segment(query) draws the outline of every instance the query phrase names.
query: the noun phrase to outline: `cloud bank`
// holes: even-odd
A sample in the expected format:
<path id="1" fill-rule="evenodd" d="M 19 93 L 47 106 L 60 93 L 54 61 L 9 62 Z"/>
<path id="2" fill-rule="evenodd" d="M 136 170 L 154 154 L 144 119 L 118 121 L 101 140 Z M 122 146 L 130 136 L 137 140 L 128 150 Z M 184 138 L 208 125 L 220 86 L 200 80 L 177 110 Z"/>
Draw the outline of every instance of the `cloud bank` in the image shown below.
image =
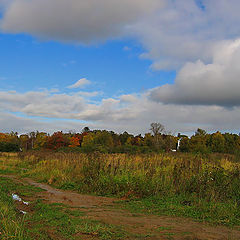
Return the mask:
<path id="1" fill-rule="evenodd" d="M 7 6 L 1 25 L 2 31 L 13 33 L 28 33 L 33 35 L 45 39 L 57 40 L 65 42 L 75 42 L 87 44 L 101 40 L 105 40 L 118 36 L 123 32 L 126 25 L 130 24 L 136 21 L 140 18 L 151 13 L 156 9 L 162 6 L 163 0 L 103 0 L 87 0 L 35 0 L 31 1 L 25 0 L 13 0 L 5 3 Z"/>
<path id="2" fill-rule="evenodd" d="M 170 85 L 169 84 L 161 86 L 151 91 L 151 100 L 168 104 L 168 103 L 194 105 L 216 105 L 232 107 L 235 106 L 240 106 L 240 96 L 239 92 L 240 88 L 240 69 L 239 65 L 240 59 L 240 39 L 232 41 L 225 41 L 219 44 L 215 47 L 213 55 L 213 62 L 209 64 L 205 64 L 199 60 L 193 63 L 191 62 L 185 64 L 183 68 L 179 71 L 174 84 Z"/>
<path id="3" fill-rule="evenodd" d="M 200 60 L 206 63 L 212 60 L 212 56 L 215 45 L 224 40 L 234 39 L 239 37 L 240 9 L 240 0 L 183 0 L 179 1 L 165 0 L 124 0 L 120 1 L 116 0 L 50 0 L 0 0 L 0 6 L 4 7 L 3 16 L 1 20 L 0 27 L 3 32 L 10 33 L 26 33 L 47 40 L 84 44 L 88 44 L 100 42 L 119 37 L 132 37 L 141 43 L 146 51 L 140 57 L 153 60 L 152 69 L 158 70 L 167 69 L 178 69 L 184 65 L 186 61 L 195 61 Z"/>
<path id="4" fill-rule="evenodd" d="M 193 132 L 199 127 L 210 131 L 219 130 L 228 130 L 237 131 L 239 126 L 240 116 L 240 107 L 227 108 L 219 106 L 195 106 L 179 104 L 166 104 L 153 101 L 149 98 L 149 93 L 122 95 L 116 98 L 107 98 L 97 102 L 93 102 L 82 95 L 74 94 L 43 92 L 28 92 L 24 93 L 12 92 L 0 92 L 0 123 L 3 127 L 5 131 L 16 130 L 14 131 L 25 132 L 32 130 L 43 130 L 51 132 L 58 130 L 73 130 L 80 131 L 84 126 L 88 126 L 92 129 L 104 129 L 113 130 L 119 132 L 128 131 L 135 134 L 149 132 L 149 127 L 151 122 L 160 122 L 166 126 L 166 128 L 174 133 L 181 132 Z"/>
<path id="5" fill-rule="evenodd" d="M 236 0 L 187 0 L 175 1 L 167 0 L 165 7 L 160 9 L 150 16 L 143 18 L 135 24 L 131 26 L 131 31 L 145 47 L 146 51 L 141 57 L 153 60 L 152 68 L 156 70 L 169 69 L 178 69 L 187 62 L 193 62 L 200 60 L 206 63 L 207 62 L 212 61 L 212 55 L 216 44 L 224 40 L 234 39 L 239 37 L 239 30 L 240 16 L 238 13 L 240 9 L 240 1 Z"/>

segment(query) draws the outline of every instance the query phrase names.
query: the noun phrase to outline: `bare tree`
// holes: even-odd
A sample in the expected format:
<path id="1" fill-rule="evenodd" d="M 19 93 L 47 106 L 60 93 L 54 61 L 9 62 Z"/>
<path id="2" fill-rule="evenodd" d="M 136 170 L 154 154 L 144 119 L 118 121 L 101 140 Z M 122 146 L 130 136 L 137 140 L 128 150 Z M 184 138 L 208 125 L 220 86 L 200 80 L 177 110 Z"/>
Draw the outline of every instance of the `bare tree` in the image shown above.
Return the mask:
<path id="1" fill-rule="evenodd" d="M 155 146 L 158 148 L 160 147 L 162 138 L 161 134 L 165 131 L 165 129 L 164 125 L 163 125 L 160 123 L 154 122 L 156 123 L 151 123 L 150 127 L 151 125 L 150 131 L 153 133 Z"/>
<path id="2" fill-rule="evenodd" d="M 31 149 L 35 148 L 34 147 L 34 145 L 38 131 L 34 132 L 32 132 L 28 133 L 29 138 L 31 142 Z"/>
<path id="3" fill-rule="evenodd" d="M 163 133 L 165 129 L 164 125 L 163 125 L 160 123 L 151 123 L 151 125 L 149 126 L 151 126 L 150 130 L 151 130 L 154 136 L 159 135 L 157 134 Z"/>

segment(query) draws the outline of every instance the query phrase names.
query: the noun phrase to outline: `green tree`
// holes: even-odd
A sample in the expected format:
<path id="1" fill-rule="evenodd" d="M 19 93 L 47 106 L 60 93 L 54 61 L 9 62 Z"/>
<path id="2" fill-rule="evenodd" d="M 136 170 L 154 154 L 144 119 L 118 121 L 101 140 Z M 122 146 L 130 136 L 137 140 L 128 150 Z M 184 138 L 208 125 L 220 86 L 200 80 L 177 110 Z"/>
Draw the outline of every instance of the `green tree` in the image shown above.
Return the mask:
<path id="1" fill-rule="evenodd" d="M 195 131 L 195 135 L 190 138 L 189 147 L 191 152 L 197 152 L 204 153 L 208 152 L 207 143 L 208 136 L 207 135 L 206 131 L 199 128 L 198 128 L 196 132 Z"/>
<path id="2" fill-rule="evenodd" d="M 191 150 L 190 147 L 190 141 L 188 137 L 186 136 L 185 136 L 181 138 L 180 142 L 179 151 L 184 152 L 189 152 Z"/>
<path id="3" fill-rule="evenodd" d="M 212 152 L 216 152 L 221 153 L 225 152 L 225 139 L 223 135 L 219 131 L 217 132 L 212 134 L 210 138 L 210 147 Z"/>

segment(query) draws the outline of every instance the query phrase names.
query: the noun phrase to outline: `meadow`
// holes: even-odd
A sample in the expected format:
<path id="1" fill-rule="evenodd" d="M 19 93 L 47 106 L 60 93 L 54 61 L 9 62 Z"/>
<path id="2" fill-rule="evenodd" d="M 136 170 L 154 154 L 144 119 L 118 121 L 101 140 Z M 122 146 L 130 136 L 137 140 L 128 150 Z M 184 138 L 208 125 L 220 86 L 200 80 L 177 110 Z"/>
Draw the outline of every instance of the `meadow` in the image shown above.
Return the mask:
<path id="1" fill-rule="evenodd" d="M 229 226 L 240 226 L 240 212 L 239 208 L 240 200 L 240 164 L 235 156 L 224 154 L 210 154 L 206 155 L 186 153 L 139 154 L 138 155 L 120 154 L 110 154 L 94 153 L 90 154 L 76 153 L 63 153 L 36 151 L 22 153 L 1 155 L 1 159 L 0 166 L 2 174 L 14 173 L 24 177 L 30 177 L 38 181 L 47 183 L 61 189 L 67 189 L 76 191 L 82 193 L 105 196 L 113 196 L 119 198 L 119 207 L 124 208 L 136 213 L 148 213 L 152 214 L 190 217 L 200 221 L 209 222 L 213 224 L 221 224 Z"/>

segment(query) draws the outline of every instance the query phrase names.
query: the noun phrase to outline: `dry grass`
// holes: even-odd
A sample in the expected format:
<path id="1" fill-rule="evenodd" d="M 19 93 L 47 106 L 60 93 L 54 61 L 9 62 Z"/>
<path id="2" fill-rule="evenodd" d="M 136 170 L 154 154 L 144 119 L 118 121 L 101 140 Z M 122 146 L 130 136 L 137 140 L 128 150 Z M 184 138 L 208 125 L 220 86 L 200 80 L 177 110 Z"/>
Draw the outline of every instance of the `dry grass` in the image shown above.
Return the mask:
<path id="1" fill-rule="evenodd" d="M 68 153 L 36 152 L 29 153 L 21 153 L 16 157 L 6 159 L 5 163 L 1 162 L 1 168 L 8 165 L 15 166 L 21 169 L 29 169 L 25 172 L 29 176 L 34 177 L 41 181 L 47 182 L 63 188 L 74 188 L 82 192 L 89 192 L 101 194 L 113 194 L 124 195 L 130 192 L 141 197 L 170 193 L 174 194 L 183 193 L 190 194 L 194 193 L 199 197 L 206 197 L 213 200 L 225 198 L 237 198 L 240 194 L 237 190 L 237 184 L 240 184 L 239 175 L 240 164 L 232 161 L 233 157 L 230 155 L 216 155 L 203 156 L 199 155 L 175 153 L 165 154 L 132 155 L 122 154 L 100 154 L 96 153 L 90 154 Z"/>

